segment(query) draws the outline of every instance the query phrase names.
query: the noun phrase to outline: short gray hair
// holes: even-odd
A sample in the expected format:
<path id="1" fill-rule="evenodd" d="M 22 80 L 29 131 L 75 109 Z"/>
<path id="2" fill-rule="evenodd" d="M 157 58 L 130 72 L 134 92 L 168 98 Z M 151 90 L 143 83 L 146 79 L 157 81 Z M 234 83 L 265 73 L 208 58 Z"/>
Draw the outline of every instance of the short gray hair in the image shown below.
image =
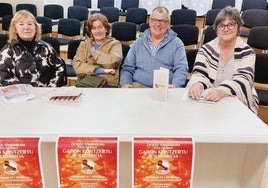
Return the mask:
<path id="1" fill-rule="evenodd" d="M 170 13 L 168 9 L 166 7 L 162 6 L 157 6 L 159 7 L 155 7 L 152 11 L 152 13 L 157 11 L 161 13 L 164 12 L 166 12 L 166 14 L 167 12 L 169 23 L 171 19 L 170 18 Z"/>
<path id="2" fill-rule="evenodd" d="M 224 8 L 217 14 L 213 27 L 215 31 L 216 30 L 218 25 L 222 22 L 226 20 L 227 19 L 228 19 L 232 20 L 236 22 L 238 26 L 238 28 L 241 28 L 243 24 L 243 21 L 240 15 L 240 14 L 239 10 L 233 7 L 229 6 L 228 6 Z"/>

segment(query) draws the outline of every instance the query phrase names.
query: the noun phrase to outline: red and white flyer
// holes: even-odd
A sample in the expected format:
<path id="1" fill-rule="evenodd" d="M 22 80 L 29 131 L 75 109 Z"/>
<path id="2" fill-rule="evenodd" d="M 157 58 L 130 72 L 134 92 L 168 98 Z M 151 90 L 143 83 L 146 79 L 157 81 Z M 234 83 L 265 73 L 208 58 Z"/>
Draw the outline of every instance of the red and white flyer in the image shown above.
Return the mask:
<path id="1" fill-rule="evenodd" d="M 95 188 L 118 188 L 118 137 L 84 137 L 60 136 L 58 139 L 56 149 L 58 166 L 59 188 L 82 188 L 86 187 Z"/>
<path id="2" fill-rule="evenodd" d="M 134 137 L 132 142 L 133 160 L 133 172 L 132 183 L 134 188 L 191 188 L 192 186 L 193 163 L 194 155 L 194 147 L 192 138 L 151 137 Z"/>
<path id="3" fill-rule="evenodd" d="M 0 137 L 0 188 L 43 188 L 43 179 L 41 167 L 40 162 L 40 137 Z"/>

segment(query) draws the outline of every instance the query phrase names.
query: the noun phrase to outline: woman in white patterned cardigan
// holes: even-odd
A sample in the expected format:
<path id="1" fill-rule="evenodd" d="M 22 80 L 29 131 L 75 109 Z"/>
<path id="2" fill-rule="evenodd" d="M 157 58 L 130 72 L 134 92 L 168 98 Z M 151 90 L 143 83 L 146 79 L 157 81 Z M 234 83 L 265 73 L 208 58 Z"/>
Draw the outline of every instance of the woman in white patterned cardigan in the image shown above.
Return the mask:
<path id="1" fill-rule="evenodd" d="M 215 19 L 214 28 L 217 34 L 216 38 L 208 43 L 203 45 L 198 52 L 195 62 L 191 78 L 187 86 L 189 89 L 189 96 L 196 100 L 202 98 L 205 100 L 218 101 L 227 96 L 234 96 L 238 97 L 240 101 L 244 103 L 249 109 L 255 113 L 257 113 L 258 105 L 258 97 L 253 86 L 254 77 L 255 55 L 255 51 L 238 36 L 243 23 L 238 10 L 229 6 L 221 10 Z M 207 89 L 209 89 L 206 92 L 202 92 Z"/>

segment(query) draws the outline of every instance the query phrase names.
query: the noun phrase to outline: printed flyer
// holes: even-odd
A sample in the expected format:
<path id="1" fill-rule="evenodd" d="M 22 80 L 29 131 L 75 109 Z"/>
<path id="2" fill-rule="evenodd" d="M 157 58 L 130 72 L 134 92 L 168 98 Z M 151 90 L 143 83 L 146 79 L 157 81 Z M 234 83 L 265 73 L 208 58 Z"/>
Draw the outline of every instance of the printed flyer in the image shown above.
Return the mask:
<path id="1" fill-rule="evenodd" d="M 134 137 L 132 142 L 133 158 L 133 176 L 132 180 L 134 188 L 191 188 L 192 184 L 193 163 L 194 155 L 194 147 L 192 138 L 187 138 L 153 137 Z"/>
<path id="2" fill-rule="evenodd" d="M 116 137 L 63 137 L 59 136 L 57 143 L 57 153 L 59 184 L 59 188 L 84 188 L 88 187 L 93 188 L 114 188 L 118 187 L 118 138 Z"/>
<path id="3" fill-rule="evenodd" d="M 38 137 L 31 138 L 23 137 L 0 137 L 0 188 L 42 188 L 43 186 L 42 172 L 41 170 L 39 154 L 40 144 L 40 138 Z"/>

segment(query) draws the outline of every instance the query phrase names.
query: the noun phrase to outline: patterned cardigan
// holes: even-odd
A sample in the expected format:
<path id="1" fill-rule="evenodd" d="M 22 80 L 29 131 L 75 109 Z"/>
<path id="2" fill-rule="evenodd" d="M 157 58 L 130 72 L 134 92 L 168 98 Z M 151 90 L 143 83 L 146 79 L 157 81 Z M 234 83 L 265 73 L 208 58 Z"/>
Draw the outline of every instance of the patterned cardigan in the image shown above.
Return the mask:
<path id="1" fill-rule="evenodd" d="M 65 63 L 59 56 L 55 50 L 47 43 L 41 40 L 41 41 L 35 43 L 32 54 L 30 53 L 24 45 L 17 40 L 13 39 L 11 43 L 7 43 L 3 48 L 0 54 L 0 86 L 23 83 L 26 84 L 30 84 L 35 87 L 58 87 L 62 86 L 66 84 Z"/>
<path id="2" fill-rule="evenodd" d="M 239 37 L 237 38 L 234 50 L 234 71 L 232 80 L 224 80 L 218 87 L 228 93 L 229 96 L 235 96 L 251 110 L 255 113 L 257 113 L 258 105 L 258 97 L 256 92 L 253 86 L 254 79 L 255 63 L 255 53 L 252 48 L 248 45 Z M 217 75 L 217 71 L 219 64 L 219 55 L 220 51 L 219 46 L 219 37 L 202 46 L 198 52 L 191 77 L 187 87 L 191 85 L 196 82 L 200 82 L 207 88 L 212 88 Z"/>

